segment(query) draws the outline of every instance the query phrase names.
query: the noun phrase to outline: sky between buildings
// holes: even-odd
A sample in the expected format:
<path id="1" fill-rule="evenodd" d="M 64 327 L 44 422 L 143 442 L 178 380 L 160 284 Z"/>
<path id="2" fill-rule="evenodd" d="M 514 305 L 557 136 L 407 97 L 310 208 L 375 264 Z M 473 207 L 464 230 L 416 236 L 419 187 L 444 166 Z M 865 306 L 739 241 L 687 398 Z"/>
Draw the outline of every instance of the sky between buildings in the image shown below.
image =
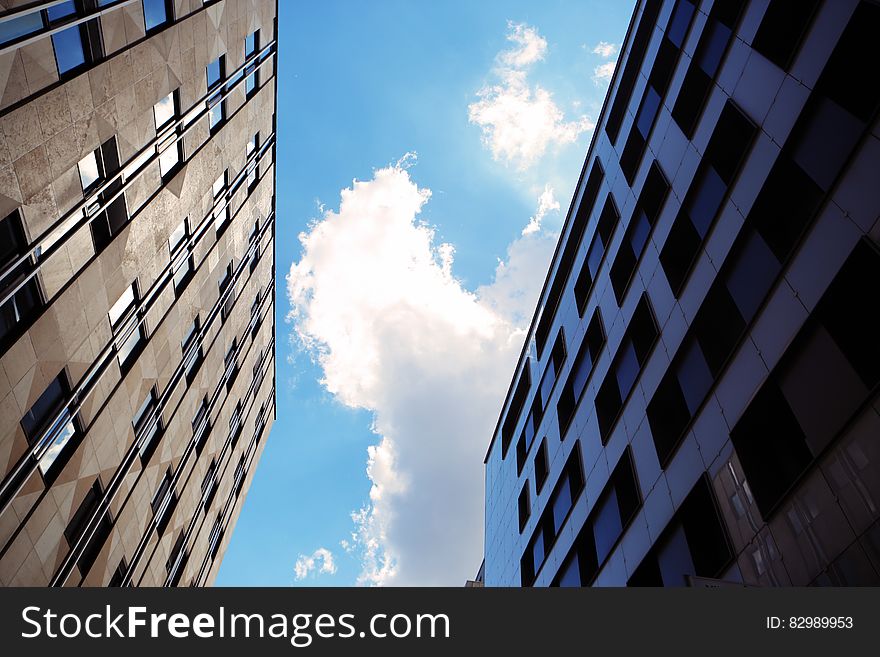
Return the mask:
<path id="1" fill-rule="evenodd" d="M 401 1 L 283 0 L 280 4 L 277 169 L 277 417 L 217 579 L 217 585 L 461 585 L 475 574 L 482 560 L 483 460 L 575 185 L 633 7 L 633 0 Z"/>

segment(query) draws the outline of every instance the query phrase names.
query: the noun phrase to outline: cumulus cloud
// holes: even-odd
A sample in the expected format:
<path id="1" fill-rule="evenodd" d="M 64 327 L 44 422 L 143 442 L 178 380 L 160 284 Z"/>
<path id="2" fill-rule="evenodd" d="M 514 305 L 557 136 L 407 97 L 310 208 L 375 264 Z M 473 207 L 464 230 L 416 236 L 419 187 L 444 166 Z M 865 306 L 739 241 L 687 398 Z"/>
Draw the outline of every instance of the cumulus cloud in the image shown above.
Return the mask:
<path id="1" fill-rule="evenodd" d="M 555 197 L 553 188 L 547 183 L 544 189 L 538 200 L 538 207 L 535 215 L 531 217 L 529 222 L 523 230 L 522 235 L 524 236 L 536 233 L 540 230 L 543 218 L 551 211 L 559 211 L 560 205 Z"/>
<path id="2" fill-rule="evenodd" d="M 613 75 L 617 61 L 609 61 L 594 67 L 593 80 L 595 84 L 600 85 L 609 83 Z"/>
<path id="3" fill-rule="evenodd" d="M 546 57 L 547 43 L 534 28 L 526 25 L 509 23 L 507 39 L 515 46 L 498 54 L 493 72 L 496 82 L 483 87 L 477 92 L 478 100 L 468 106 L 470 122 L 480 127 L 482 141 L 491 151 L 495 160 L 514 165 L 519 170 L 527 169 L 539 160 L 551 144 L 559 146 L 575 142 L 582 132 L 594 129 L 594 123 L 586 114 L 568 122 L 563 112 L 556 104 L 551 93 L 539 85 L 532 85 L 528 78 L 528 67 Z"/>
<path id="4" fill-rule="evenodd" d="M 295 580 L 300 581 L 304 579 L 312 573 L 335 574 L 337 569 L 332 552 L 325 548 L 321 547 L 316 550 L 310 555 L 300 554 L 295 563 L 294 568 Z"/>
<path id="5" fill-rule="evenodd" d="M 483 479 L 482 459 L 495 423 L 553 247 L 553 240 L 541 231 L 517 239 L 496 271 L 495 282 L 471 293 L 453 276 L 454 248 L 437 240 L 433 228 L 418 219 L 432 192 L 416 184 L 401 163 L 375 171 L 372 180 L 356 181 L 342 192 L 338 210 L 326 210 L 300 237 L 303 252 L 288 274 L 287 285 L 292 310 L 289 315 L 295 341 L 305 346 L 322 368 L 324 386 L 344 405 L 371 410 L 377 442 L 368 449 L 366 473 L 371 485 L 368 501 L 352 514 L 354 531 L 340 545 L 361 559 L 360 585 L 460 585 L 477 571 L 481 558 Z"/>
<path id="6" fill-rule="evenodd" d="M 600 56 L 604 58 L 609 58 L 618 52 L 618 46 L 617 44 L 601 41 L 592 49 L 592 53 Z"/>

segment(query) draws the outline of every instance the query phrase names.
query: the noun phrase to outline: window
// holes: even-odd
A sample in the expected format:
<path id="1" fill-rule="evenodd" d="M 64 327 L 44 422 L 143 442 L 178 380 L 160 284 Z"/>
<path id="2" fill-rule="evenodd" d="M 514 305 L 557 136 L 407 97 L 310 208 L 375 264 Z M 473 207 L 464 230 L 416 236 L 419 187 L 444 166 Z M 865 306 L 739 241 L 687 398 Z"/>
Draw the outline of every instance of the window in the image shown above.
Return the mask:
<path id="1" fill-rule="evenodd" d="M 630 100 L 631 95 L 639 74 L 661 8 L 663 4 L 662 0 L 647 0 L 634 35 L 625 67 L 619 81 L 618 88 L 609 112 L 605 129 L 612 143 L 616 142 L 617 137 Z"/>
<path id="2" fill-rule="evenodd" d="M 222 55 L 207 65 L 206 69 L 207 89 L 209 93 L 216 88 L 216 93 L 212 94 L 209 98 L 207 102 L 209 110 L 209 127 L 212 132 L 219 128 L 226 117 L 226 102 L 223 97 L 225 92 L 225 87 L 221 84 L 226 75 L 225 68 L 225 55 Z"/>
<path id="3" fill-rule="evenodd" d="M 181 531 L 178 536 L 172 549 L 169 558 L 166 563 L 166 571 L 168 574 L 166 585 L 170 587 L 176 587 L 179 583 L 183 573 L 184 568 L 189 556 L 185 548 L 185 532 Z"/>
<path id="4" fill-rule="evenodd" d="M 584 484 L 579 443 L 576 443 L 569 456 L 534 532 L 521 559 L 521 577 L 523 586 L 532 586 L 548 554 L 552 548 L 574 504 L 583 489 Z"/>
<path id="5" fill-rule="evenodd" d="M 229 207 L 226 195 L 228 183 L 228 170 L 224 170 L 220 176 L 213 182 L 212 191 L 214 224 L 215 230 L 219 236 L 225 229 L 229 221 Z"/>
<path id="6" fill-rule="evenodd" d="M 147 33 L 159 30 L 167 24 L 171 22 L 173 18 L 173 10 L 171 0 L 143 0 L 143 8 L 145 27 Z"/>
<path id="7" fill-rule="evenodd" d="M 36 275 L 31 276 L 35 269 L 36 261 L 33 256 L 21 259 L 29 250 L 20 211 L 17 209 L 0 221 L 0 295 L 4 298 L 9 297 L 0 307 L 0 350 L 4 351 L 27 327 L 36 317 L 43 305 L 43 298 Z"/>
<path id="8" fill-rule="evenodd" d="M 721 209 L 729 188 L 735 180 L 741 165 L 752 143 L 756 130 L 755 126 L 736 106 L 733 102 L 728 100 L 717 123 L 704 155 L 660 254 L 660 260 L 674 295 L 678 296 L 703 244 Z"/>
<path id="9" fill-rule="evenodd" d="M 123 586 L 128 572 L 128 566 L 124 557 L 123 557 L 114 572 L 107 584 L 108 588 L 115 588 Z"/>
<path id="10" fill-rule="evenodd" d="M 249 329 L 252 339 L 255 339 L 261 323 L 260 307 L 261 303 L 261 293 L 258 291 L 251 308 L 251 317 L 249 325 Z"/>
<path id="11" fill-rule="evenodd" d="M 261 253 L 259 244 L 260 232 L 260 222 L 258 218 L 255 222 L 249 237 L 249 243 L 252 247 L 252 253 L 249 264 L 249 273 L 252 275 L 258 266 Z"/>
<path id="12" fill-rule="evenodd" d="M 625 294 L 647 244 L 654 226 L 660 214 L 669 189 L 669 184 L 658 162 L 654 161 L 648 173 L 628 227 L 611 268 L 610 274 L 612 285 L 618 305 L 621 305 Z"/>
<path id="13" fill-rule="evenodd" d="M 233 410 L 229 423 L 229 441 L 232 447 L 234 446 L 242 431 L 242 408 L 240 400 Z"/>
<path id="14" fill-rule="evenodd" d="M 201 499 L 201 504 L 206 513 L 218 487 L 217 474 L 217 464 L 216 459 L 212 459 L 202 483 L 201 490 L 202 494 Z"/>
<path id="15" fill-rule="evenodd" d="M 83 538 L 93 517 L 98 510 L 105 492 L 97 478 L 85 496 L 64 531 L 65 538 L 71 549 Z M 112 530 L 112 521 L 108 511 L 104 511 L 103 516 L 94 529 L 90 537 L 86 538 L 85 544 L 76 563 L 82 577 L 86 576 L 100 553 Z"/>
<path id="16" fill-rule="evenodd" d="M 560 436 L 563 440 L 592 373 L 606 339 L 600 311 L 597 305 L 571 369 L 569 376 L 561 392 L 557 405 L 557 416 L 559 424 Z"/>
<path id="17" fill-rule="evenodd" d="M 717 72 L 732 40 L 735 28 L 746 4 L 743 0 L 718 0 L 713 4 L 692 61 L 686 74 L 672 112 L 672 117 L 688 139 L 692 139 L 696 124 L 703 110 Z"/>
<path id="18" fill-rule="evenodd" d="M 259 146 L 259 132 L 254 134 L 252 138 L 247 142 L 246 149 L 247 186 L 249 193 L 257 182 L 258 164 L 256 153 Z"/>
<path id="19" fill-rule="evenodd" d="M 59 77 L 63 79 L 75 75 L 88 64 L 103 58 L 102 38 L 97 18 L 75 25 L 54 33 L 51 37 Z M 74 0 L 70 0 L 50 7 L 42 12 L 45 27 L 54 29 L 77 20 L 82 11 Z"/>
<path id="20" fill-rule="evenodd" d="M 208 552 L 211 558 L 215 558 L 223 536 L 223 528 L 222 517 L 219 513 L 212 527 L 209 537 L 209 548 Z"/>
<path id="21" fill-rule="evenodd" d="M 527 358 L 524 363 L 523 368 L 509 405 L 505 420 L 502 426 L 502 458 L 506 458 L 506 454 L 509 447 L 525 403 L 531 384 L 530 363 L 530 359 Z"/>
<path id="22" fill-rule="evenodd" d="M 21 426 L 30 445 L 39 444 L 33 456 L 37 459 L 39 469 L 44 478 L 52 479 L 67 461 L 82 437 L 82 428 L 77 412 L 77 401 L 70 388 L 66 373 L 62 370 L 59 374 L 47 387 L 21 421 Z"/>
<path id="23" fill-rule="evenodd" d="M 648 80 L 648 84 L 641 99 L 634 123 L 620 158 L 621 167 L 628 182 L 632 186 L 653 127 L 679 57 L 681 49 L 696 11 L 692 0 L 677 0 L 673 9 L 666 32 L 654 61 Z"/>
<path id="24" fill-rule="evenodd" d="M 200 454 L 203 447 L 210 432 L 211 426 L 209 415 L 209 403 L 206 395 L 201 402 L 196 412 L 192 421 L 192 430 L 193 436 L 192 440 L 195 445 L 197 453 Z"/>
<path id="25" fill-rule="evenodd" d="M 32 12 L 0 23 L 0 45 L 5 45 L 39 31 L 44 28 L 43 19 L 40 12 Z"/>
<path id="26" fill-rule="evenodd" d="M 546 437 L 542 442 L 536 453 L 534 462 L 536 494 L 540 494 L 549 473 L 549 464 L 546 441 Z"/>
<path id="27" fill-rule="evenodd" d="M 83 192 L 86 199 L 85 215 L 93 218 L 90 224 L 96 252 L 100 253 L 127 224 L 129 217 L 124 193 L 121 192 L 122 183 L 118 176 L 120 165 L 116 141 L 114 136 L 102 144 L 98 149 L 84 157 L 78 165 Z M 106 185 L 101 194 L 97 191 Z"/>
<path id="28" fill-rule="evenodd" d="M 132 422 L 140 456 L 143 460 L 147 460 L 156 446 L 157 438 L 163 431 L 163 427 L 158 400 L 158 396 L 155 385 L 149 392 L 146 398 L 136 413 Z"/>
<path id="29" fill-rule="evenodd" d="M 111 308 L 108 314 L 110 325 L 114 335 L 114 343 L 120 368 L 124 373 L 128 371 L 146 343 L 147 337 L 143 311 L 140 305 L 137 284 L 136 280 L 123 293 Z"/>
<path id="30" fill-rule="evenodd" d="M 604 445 L 607 441 L 621 411 L 633 388 L 642 368 L 651 352 L 659 334 L 647 294 L 643 293 L 610 368 L 596 396 L 595 404 L 600 433 Z"/>
<path id="31" fill-rule="evenodd" d="M 597 199 L 604 176 L 604 170 L 598 156 L 594 161 L 585 185 L 583 194 L 566 240 L 556 271 L 565 273 L 556 275 L 548 293 L 535 330 L 535 339 L 539 359 L 543 357 L 544 348 L 549 337 L 552 323 L 570 272 L 572 268 L 591 214 Z"/>
<path id="32" fill-rule="evenodd" d="M 221 279 L 218 284 L 219 290 L 219 297 L 221 305 L 221 318 L 224 322 L 231 313 L 235 303 L 234 280 L 234 267 L 231 261 L 227 267 Z"/>
<path id="33" fill-rule="evenodd" d="M 234 338 L 231 345 L 224 358 L 224 373 L 223 378 L 227 391 L 230 390 L 237 376 L 239 369 L 237 358 L 237 353 L 238 349 L 237 340 Z"/>
<path id="34" fill-rule="evenodd" d="M 657 586 L 676 587 L 689 586 L 691 576 L 714 578 L 720 577 L 733 556 L 711 489 L 707 475 L 704 474 L 689 493 L 655 544 L 635 570 L 627 583 L 628 586 Z"/>
<path id="35" fill-rule="evenodd" d="M 615 229 L 619 221 L 619 213 L 612 195 L 609 191 L 594 234 L 587 252 L 586 258 L 574 285 L 574 292 L 580 316 L 583 316 L 588 298 L 601 265 L 603 261 Z"/>
<path id="36" fill-rule="evenodd" d="M 200 318 L 196 316 L 181 345 L 183 357 L 184 372 L 186 381 L 188 386 L 192 384 L 203 360 L 203 352 L 201 344 L 201 337 L 199 333 L 200 327 Z"/>
<path id="37" fill-rule="evenodd" d="M 179 90 L 175 90 L 159 101 L 154 107 L 154 121 L 159 142 L 157 148 L 159 155 L 159 167 L 161 176 L 165 181 L 172 176 L 178 169 L 183 159 L 182 125 L 179 121 L 180 113 Z"/>
<path id="38" fill-rule="evenodd" d="M 237 496 L 240 492 L 244 481 L 245 473 L 245 457 L 243 454 L 238 462 L 234 471 L 233 484 L 233 494 Z"/>
<path id="39" fill-rule="evenodd" d="M 252 372 L 253 384 L 253 388 L 256 390 L 262 382 L 264 371 L 263 366 L 264 354 L 264 350 L 261 349 L 256 360 L 255 361 Z"/>
<path id="40" fill-rule="evenodd" d="M 245 85 L 246 96 L 249 97 L 254 93 L 259 85 L 259 72 L 257 69 L 257 60 L 247 64 L 245 71 L 246 78 Z M 251 59 L 256 54 L 260 47 L 259 42 L 260 31 L 258 30 L 247 35 L 245 42 L 245 60 Z"/>
<path id="41" fill-rule="evenodd" d="M 787 71 L 791 64 L 819 3 L 818 0 L 771 0 L 752 43 L 753 49 L 760 53 L 779 67 Z"/>
<path id="42" fill-rule="evenodd" d="M 758 508 L 766 519 L 800 477 L 855 415 L 880 381 L 880 349 L 875 340 L 880 324 L 873 309 L 864 303 L 862 290 L 868 290 L 880 282 L 880 255 L 874 247 L 862 240 L 857 246 L 823 296 L 813 313 L 731 431 L 731 437 Z"/>
<path id="43" fill-rule="evenodd" d="M 169 239 L 169 247 L 172 265 L 172 274 L 175 296 L 179 298 L 194 274 L 194 265 L 193 248 L 188 219 L 184 219 L 172 233 Z"/>
<path id="44" fill-rule="evenodd" d="M 158 532 L 162 535 L 177 503 L 177 496 L 173 486 L 173 474 L 170 466 L 164 474 L 156 491 L 151 502 L 151 507 L 153 511 L 154 519 Z"/>
<path id="45" fill-rule="evenodd" d="M 518 511 L 519 531 L 522 532 L 529 519 L 530 513 L 529 481 L 526 480 L 520 493 L 518 500 Z"/>
<path id="46" fill-rule="evenodd" d="M 262 403 L 255 422 L 255 428 L 253 440 L 256 444 L 261 437 L 266 423 L 266 402 Z"/>

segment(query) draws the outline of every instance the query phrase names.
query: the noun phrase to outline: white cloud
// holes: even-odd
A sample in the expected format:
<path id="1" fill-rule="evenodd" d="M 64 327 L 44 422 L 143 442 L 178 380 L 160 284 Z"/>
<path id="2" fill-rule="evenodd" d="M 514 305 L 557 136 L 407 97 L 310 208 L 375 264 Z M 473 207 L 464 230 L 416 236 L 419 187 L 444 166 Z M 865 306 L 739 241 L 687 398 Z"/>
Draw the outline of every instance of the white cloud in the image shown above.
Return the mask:
<path id="1" fill-rule="evenodd" d="M 610 61 L 599 65 L 594 68 L 593 81 L 598 85 L 606 84 L 610 82 L 614 72 L 616 64 L 616 61 Z"/>
<path id="2" fill-rule="evenodd" d="M 618 46 L 617 44 L 601 41 L 593 48 L 592 53 L 596 54 L 604 58 L 608 58 L 614 55 L 618 50 Z"/>
<path id="3" fill-rule="evenodd" d="M 499 80 L 494 84 L 486 85 L 477 92 L 478 100 L 468 106 L 470 122 L 481 127 L 482 141 L 491 151 L 495 160 L 515 165 L 518 170 L 526 170 L 539 160 L 551 144 L 559 146 L 575 142 L 582 133 L 593 129 L 595 123 L 585 115 L 568 122 L 563 112 L 556 104 L 551 93 L 539 85 L 531 85 L 528 79 L 528 66 L 543 59 L 547 51 L 547 42 L 531 26 L 509 23 L 508 40 L 515 44 L 515 48 L 499 53 L 493 75 Z"/>
<path id="4" fill-rule="evenodd" d="M 462 585 L 479 567 L 482 550 L 483 458 L 524 337 L 523 325 L 529 321 L 555 241 L 541 231 L 519 238 L 508 249 L 507 261 L 498 265 L 495 282 L 471 293 L 453 276 L 454 248 L 436 242 L 434 230 L 417 218 L 432 192 L 415 184 L 401 163 L 376 171 L 370 181 L 356 181 L 342 192 L 338 211 L 328 210 L 301 235 L 302 258 L 291 266 L 287 281 L 292 310 L 289 316 L 296 340 L 307 347 L 323 370 L 323 385 L 345 405 L 371 410 L 378 442 L 368 450 L 367 475 L 371 483 L 369 501 L 352 515 L 355 531 L 341 543 L 348 552 L 358 555 L 363 566 L 358 583 L 372 585 Z"/>
<path id="5" fill-rule="evenodd" d="M 544 189 L 538 200 L 538 207 L 535 215 L 531 217 L 529 222 L 522 231 L 523 236 L 529 235 L 538 232 L 541 227 L 541 222 L 548 212 L 560 210 L 560 203 L 555 199 L 554 190 L 548 183 Z"/>
<path id="6" fill-rule="evenodd" d="M 316 550 L 310 555 L 300 554 L 295 563 L 294 568 L 295 579 L 299 581 L 304 579 L 312 573 L 335 574 L 337 569 L 332 552 L 325 548 L 321 547 Z"/>

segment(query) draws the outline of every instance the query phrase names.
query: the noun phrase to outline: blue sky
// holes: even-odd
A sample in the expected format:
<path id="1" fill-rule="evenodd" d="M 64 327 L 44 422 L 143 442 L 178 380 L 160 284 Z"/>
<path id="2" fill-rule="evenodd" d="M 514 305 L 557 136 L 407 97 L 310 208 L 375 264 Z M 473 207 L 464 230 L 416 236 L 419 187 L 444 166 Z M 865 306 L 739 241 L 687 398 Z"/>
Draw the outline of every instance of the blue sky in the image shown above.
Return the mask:
<path id="1" fill-rule="evenodd" d="M 460 585 L 479 568 L 482 545 L 482 459 L 575 184 L 633 3 L 583 0 L 536 2 L 353 2 L 281 1 L 277 171 L 277 417 L 217 579 L 217 585 Z"/>

